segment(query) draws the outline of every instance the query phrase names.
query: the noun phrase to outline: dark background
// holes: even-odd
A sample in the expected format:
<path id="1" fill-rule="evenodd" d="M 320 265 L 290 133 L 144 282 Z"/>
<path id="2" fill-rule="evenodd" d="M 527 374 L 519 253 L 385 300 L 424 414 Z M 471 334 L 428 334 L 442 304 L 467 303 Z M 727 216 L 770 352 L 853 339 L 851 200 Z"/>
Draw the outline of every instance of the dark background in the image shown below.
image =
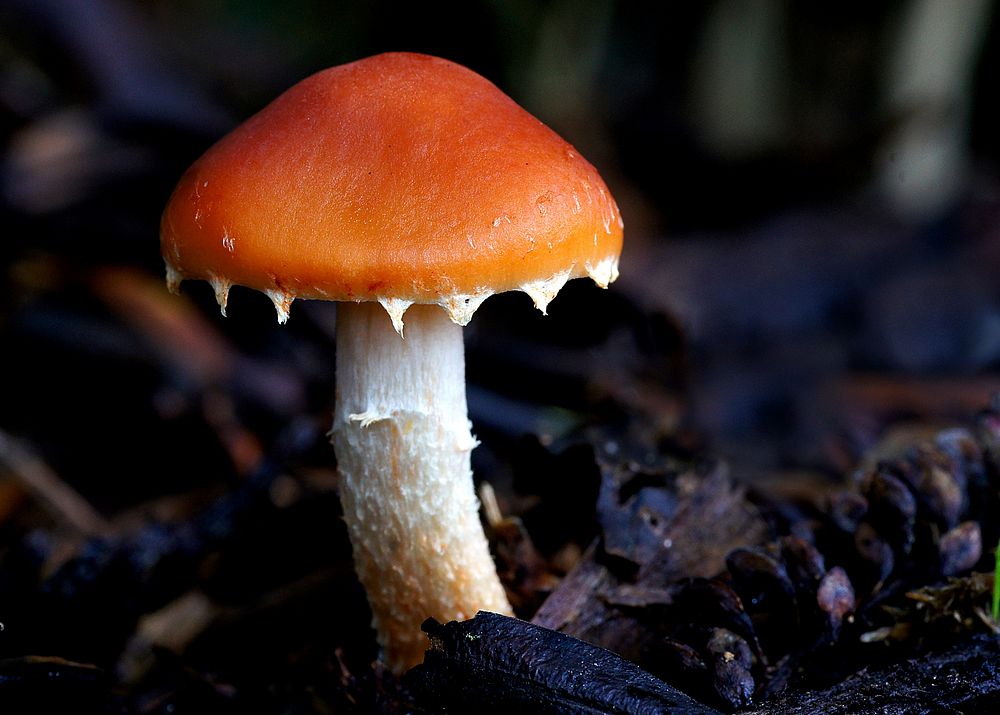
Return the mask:
<path id="1" fill-rule="evenodd" d="M 332 399 L 332 308 L 297 302 L 288 326 L 277 327 L 266 298 L 237 288 L 226 319 L 219 318 L 207 286 L 186 284 L 180 301 L 165 297 L 157 236 L 159 214 L 180 172 L 217 138 L 300 78 L 322 68 L 390 49 L 440 54 L 482 73 L 574 144 L 601 171 L 622 208 L 627 230 L 620 280 L 608 294 L 576 282 L 541 319 L 522 295 L 492 297 L 467 331 L 471 412 L 482 439 L 479 470 L 503 472 L 502 447 L 527 432 L 553 439 L 588 421 L 638 414 L 678 441 L 722 454 L 737 475 L 750 478 L 802 470 L 840 476 L 889 424 L 915 417 L 946 421 L 971 415 L 1000 383 L 1000 321 L 999 36 L 995 3 L 980 0 L 813 4 L 758 0 L 687 3 L 498 0 L 452 3 L 193 0 L 6 0 L 0 17 L 0 430 L 30 441 L 52 466 L 106 514 L 149 497 L 244 471 L 296 414 L 323 418 Z"/>

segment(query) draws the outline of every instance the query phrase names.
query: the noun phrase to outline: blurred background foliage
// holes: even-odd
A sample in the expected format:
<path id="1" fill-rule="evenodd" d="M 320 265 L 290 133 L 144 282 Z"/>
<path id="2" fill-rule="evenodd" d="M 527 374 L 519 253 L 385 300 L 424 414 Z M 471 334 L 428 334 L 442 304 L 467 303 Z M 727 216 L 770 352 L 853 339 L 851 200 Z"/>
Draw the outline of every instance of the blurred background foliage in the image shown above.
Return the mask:
<path id="1" fill-rule="evenodd" d="M 183 474 L 193 452 L 223 471 L 255 456 L 255 446 L 223 447 L 191 411 L 191 384 L 236 386 L 251 399 L 214 405 L 223 424 L 230 409 L 256 435 L 269 435 L 296 413 L 323 414 L 331 398 L 330 313 L 325 306 L 297 304 L 288 328 L 275 327 L 265 298 L 236 290 L 227 321 L 217 317 L 207 286 L 186 286 L 184 307 L 159 305 L 158 214 L 183 169 L 217 138 L 300 78 L 325 67 L 392 49 L 441 55 L 482 73 L 577 146 L 606 177 L 627 221 L 622 277 L 610 296 L 572 285 L 543 321 L 519 295 L 492 298 L 468 331 L 472 414 L 481 435 L 564 431 L 590 413 L 595 389 L 672 433 L 696 432 L 748 477 L 803 465 L 833 472 L 847 468 L 889 418 L 965 415 L 1000 384 L 1000 178 L 997 3 L 986 0 L 801 3 L 767 0 L 655 3 L 602 0 L 471 0 L 463 3 L 293 0 L 6 0 L 0 8 L 0 269 L 0 427 L 33 440 L 84 489 L 107 473 L 126 474 L 141 454 L 157 453 L 156 475 Z M 124 498 L 119 486 L 104 508 L 149 493 L 151 486 Z M 191 309 L 200 317 L 189 325 L 176 317 Z"/>

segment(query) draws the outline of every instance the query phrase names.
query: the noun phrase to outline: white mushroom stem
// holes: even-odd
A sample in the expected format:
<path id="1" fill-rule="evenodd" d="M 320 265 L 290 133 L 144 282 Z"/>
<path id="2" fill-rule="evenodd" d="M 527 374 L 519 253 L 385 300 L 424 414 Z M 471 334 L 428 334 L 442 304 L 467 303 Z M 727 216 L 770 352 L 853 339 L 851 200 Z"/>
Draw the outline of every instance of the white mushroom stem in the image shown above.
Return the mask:
<path id="1" fill-rule="evenodd" d="M 341 496 L 359 578 L 366 590 L 384 660 L 397 673 L 421 661 L 428 642 L 419 625 L 430 616 L 442 622 L 472 618 L 478 610 L 512 612 L 498 579 L 479 518 L 470 465 L 470 453 L 475 444 L 467 414 L 462 331 L 439 306 L 414 305 L 406 313 L 405 338 L 398 335 L 384 309 L 377 303 L 341 303 L 338 307 L 335 414 L 332 433 L 341 479 Z"/>

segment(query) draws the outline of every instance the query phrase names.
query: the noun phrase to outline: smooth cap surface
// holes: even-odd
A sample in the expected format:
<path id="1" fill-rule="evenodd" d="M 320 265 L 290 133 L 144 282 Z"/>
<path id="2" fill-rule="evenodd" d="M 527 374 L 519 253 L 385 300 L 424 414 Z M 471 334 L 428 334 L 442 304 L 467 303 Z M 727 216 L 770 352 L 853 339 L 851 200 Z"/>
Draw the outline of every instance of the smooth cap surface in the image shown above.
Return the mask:
<path id="1" fill-rule="evenodd" d="M 388 53 L 322 71 L 298 83 L 211 148 L 185 173 L 167 205 L 161 224 L 161 245 L 172 285 L 187 277 L 211 280 L 224 309 L 229 286 L 237 283 L 269 293 L 282 314 L 295 297 L 350 301 L 380 300 L 396 321 L 411 303 L 442 304 L 456 322 L 464 324 L 484 298 L 496 292 L 518 289 L 527 291 L 542 310 L 568 278 L 589 275 L 604 286 L 616 278 L 623 226 L 617 206 L 596 170 L 568 144 L 480 75 L 451 62 L 422 54 Z"/>

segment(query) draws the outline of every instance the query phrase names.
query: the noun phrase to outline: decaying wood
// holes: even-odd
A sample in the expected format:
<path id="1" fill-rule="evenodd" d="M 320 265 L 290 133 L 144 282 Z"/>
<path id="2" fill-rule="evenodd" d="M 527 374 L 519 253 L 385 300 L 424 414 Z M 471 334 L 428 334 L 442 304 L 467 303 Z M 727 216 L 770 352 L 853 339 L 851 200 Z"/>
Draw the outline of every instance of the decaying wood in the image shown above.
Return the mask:
<path id="1" fill-rule="evenodd" d="M 995 637 L 981 636 L 939 654 L 932 654 L 885 669 L 863 671 L 826 690 L 799 692 L 772 700 L 761 707 L 746 711 L 744 715 L 831 715 L 843 713 L 894 715 L 953 712 L 976 713 L 997 712 L 1000 707 L 1000 642 Z"/>
<path id="2" fill-rule="evenodd" d="M 554 631 L 497 614 L 481 612 L 473 620 L 442 625 L 430 620 L 423 625 L 432 643 L 423 663 L 409 672 L 406 682 L 420 698 L 420 705 L 434 712 L 523 713 L 575 714 L 602 713 L 639 715 L 668 712 L 677 715 L 710 715 L 717 712 L 699 704 L 684 694 L 615 654 Z"/>

